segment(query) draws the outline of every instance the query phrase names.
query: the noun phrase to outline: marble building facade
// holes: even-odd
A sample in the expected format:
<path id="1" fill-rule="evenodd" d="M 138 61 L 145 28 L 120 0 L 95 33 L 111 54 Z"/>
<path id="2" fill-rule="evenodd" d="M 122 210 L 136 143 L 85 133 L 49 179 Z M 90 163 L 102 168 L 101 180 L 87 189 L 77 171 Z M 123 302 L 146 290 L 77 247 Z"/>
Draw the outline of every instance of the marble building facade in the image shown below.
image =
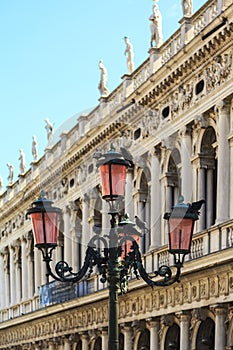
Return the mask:
<path id="1" fill-rule="evenodd" d="M 40 253 L 34 246 L 31 224 L 26 215 L 27 210 L 43 189 L 62 211 L 60 224 L 59 245 L 54 255 L 54 261 L 65 259 L 77 270 L 81 267 L 88 241 L 92 237 L 94 225 L 102 225 L 102 234 L 107 234 L 109 227 L 108 204 L 102 200 L 99 176 L 96 166 L 97 154 L 108 150 L 112 142 L 117 150 L 124 149 L 132 155 L 132 167 L 128 170 L 124 208 L 132 220 L 136 214 L 146 222 L 148 229 L 139 241 L 146 270 L 150 273 L 163 264 L 173 264 L 167 250 L 167 235 L 162 213 L 169 210 L 181 193 L 187 202 L 205 199 L 205 204 L 195 228 L 191 251 L 185 262 L 180 282 L 169 287 L 151 289 L 142 280 L 131 279 L 128 294 L 119 296 L 119 308 L 120 350 L 162 350 L 166 349 L 197 350 L 213 349 L 220 350 L 233 350 L 233 45 L 233 3 L 229 0 L 209 0 L 198 12 L 181 18 L 179 30 L 159 47 L 151 47 L 147 60 L 131 73 L 122 77 L 122 83 L 112 92 L 100 98 L 99 105 L 88 113 L 79 116 L 73 128 L 64 131 L 56 143 L 49 144 L 41 158 L 32 162 L 29 170 L 19 176 L 18 180 L 8 185 L 7 189 L 0 197 L 0 349 L 35 350 L 107 350 L 108 300 L 108 287 L 100 283 L 98 274 L 93 274 L 77 285 L 62 285 L 51 280 L 46 286 L 45 267 Z"/>

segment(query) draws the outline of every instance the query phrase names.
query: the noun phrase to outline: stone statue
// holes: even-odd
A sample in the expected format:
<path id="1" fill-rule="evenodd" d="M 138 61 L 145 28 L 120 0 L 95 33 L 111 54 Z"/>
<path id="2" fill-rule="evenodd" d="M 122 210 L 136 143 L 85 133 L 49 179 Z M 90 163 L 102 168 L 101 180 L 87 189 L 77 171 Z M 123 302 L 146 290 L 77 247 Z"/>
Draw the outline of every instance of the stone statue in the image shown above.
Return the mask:
<path id="1" fill-rule="evenodd" d="M 53 132 L 54 130 L 53 125 L 49 120 L 47 117 L 45 120 L 46 124 L 45 128 L 47 132 L 48 147 L 49 146 L 53 145 L 52 144 L 53 138 Z"/>
<path id="2" fill-rule="evenodd" d="M 157 47 L 161 46 L 163 42 L 162 27 L 162 19 L 161 14 L 159 10 L 158 5 L 155 3 L 153 7 L 153 13 L 149 18 L 149 19 L 151 22 L 150 28 L 151 32 L 151 43 L 150 41 L 151 47 L 153 47 L 153 43 L 155 43 L 155 47 Z"/>
<path id="3" fill-rule="evenodd" d="M 8 163 L 7 164 L 9 171 L 8 179 L 9 183 L 8 185 L 12 185 L 13 184 L 14 172 L 14 166 L 12 164 Z"/>
<path id="4" fill-rule="evenodd" d="M 191 16 L 192 14 L 192 0 L 182 0 L 182 5 L 183 15 L 184 17 Z"/>
<path id="5" fill-rule="evenodd" d="M 38 157 L 38 152 L 37 148 L 38 142 L 37 144 L 36 136 L 33 136 L 32 139 L 32 155 L 35 162 L 37 161 Z"/>
<path id="6" fill-rule="evenodd" d="M 106 85 L 107 85 L 107 71 L 104 65 L 103 64 L 102 60 L 99 61 L 99 66 L 101 73 L 100 82 L 98 86 L 99 92 L 100 90 L 101 97 L 105 97 L 110 94 L 110 93 Z"/>
<path id="7" fill-rule="evenodd" d="M 127 55 L 127 61 L 128 73 L 131 74 L 134 70 L 134 53 L 132 44 L 130 42 L 128 37 L 124 37 L 125 42 L 126 46 L 126 48 L 124 52 L 125 55 Z"/>
<path id="8" fill-rule="evenodd" d="M 20 175 L 21 175 L 25 174 L 26 170 L 26 167 L 25 156 L 24 152 L 21 148 L 20 150 L 20 154 L 19 158 L 20 162 Z"/>

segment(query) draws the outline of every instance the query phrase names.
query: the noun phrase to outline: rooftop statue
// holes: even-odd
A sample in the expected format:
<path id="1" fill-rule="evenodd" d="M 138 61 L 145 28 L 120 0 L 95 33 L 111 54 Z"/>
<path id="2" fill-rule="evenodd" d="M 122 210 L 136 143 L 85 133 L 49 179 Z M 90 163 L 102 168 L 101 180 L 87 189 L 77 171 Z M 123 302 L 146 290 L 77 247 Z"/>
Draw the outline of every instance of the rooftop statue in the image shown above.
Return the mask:
<path id="1" fill-rule="evenodd" d="M 53 141 L 53 132 L 54 130 L 53 125 L 49 120 L 47 117 L 45 120 L 46 124 L 45 128 L 47 132 L 48 147 L 49 146 L 51 146 Z"/>
<path id="2" fill-rule="evenodd" d="M 110 93 L 107 87 L 107 71 L 101 59 L 99 62 L 99 67 L 101 72 L 100 81 L 99 85 L 98 86 L 99 92 L 100 90 L 101 97 L 105 97 L 109 95 Z"/>
<path id="3" fill-rule="evenodd" d="M 182 0 L 182 5 L 183 15 L 184 17 L 191 16 L 192 14 L 192 0 Z"/>
<path id="4" fill-rule="evenodd" d="M 127 63 L 128 73 L 131 74 L 134 70 L 134 55 L 133 46 L 130 41 L 128 37 L 124 37 L 125 42 L 126 46 L 126 48 L 124 52 L 125 55 L 127 55 Z"/>
<path id="5" fill-rule="evenodd" d="M 153 6 L 153 12 L 149 19 L 151 22 L 150 26 L 151 34 L 151 43 L 150 41 L 151 47 L 156 46 L 154 47 L 159 47 L 161 46 L 163 42 L 162 25 L 162 18 L 158 6 L 156 2 Z M 154 43 L 155 45 L 152 44 Z"/>
<path id="6" fill-rule="evenodd" d="M 9 170 L 9 174 L 7 180 L 8 178 L 9 183 L 8 184 L 10 187 L 13 183 L 14 173 L 14 167 L 11 163 L 7 163 L 7 166 Z"/>
<path id="7" fill-rule="evenodd" d="M 38 142 L 37 144 L 36 136 L 33 136 L 32 139 L 32 152 L 33 160 L 36 162 L 38 159 L 38 153 L 37 148 Z"/>
<path id="8" fill-rule="evenodd" d="M 19 158 L 20 162 L 20 175 L 21 175 L 25 174 L 26 170 L 26 164 L 24 151 L 21 149 L 20 150 L 20 154 Z"/>

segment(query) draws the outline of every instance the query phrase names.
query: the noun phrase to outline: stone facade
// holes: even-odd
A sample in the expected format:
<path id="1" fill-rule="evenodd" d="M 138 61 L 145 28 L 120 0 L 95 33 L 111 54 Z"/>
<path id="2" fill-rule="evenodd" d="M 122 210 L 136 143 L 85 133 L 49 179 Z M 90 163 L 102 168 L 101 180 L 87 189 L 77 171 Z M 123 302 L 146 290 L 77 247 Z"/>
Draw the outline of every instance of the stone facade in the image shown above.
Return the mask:
<path id="1" fill-rule="evenodd" d="M 128 170 L 124 206 L 132 220 L 136 214 L 145 221 L 148 229 L 140 240 L 143 261 L 148 272 L 152 272 L 162 265 L 172 263 L 167 250 L 167 235 L 162 213 L 169 210 L 182 192 L 186 202 L 205 199 L 206 203 L 195 229 L 190 255 L 186 259 L 182 272 L 180 283 L 164 288 L 150 288 L 141 280 L 131 279 L 128 294 L 119 296 L 120 349 L 135 350 L 145 349 L 156 350 L 170 349 L 193 350 L 215 349 L 220 350 L 233 349 L 233 185 L 233 46 L 233 6 L 230 0 L 209 0 L 197 13 L 181 20 L 179 30 L 158 48 L 152 47 L 147 60 L 130 75 L 122 77 L 122 84 L 106 97 L 101 97 L 99 105 L 87 115 L 80 116 L 75 126 L 68 132 L 62 134 L 58 142 L 48 145 L 42 158 L 32 163 L 30 169 L 0 195 L 0 274 L 1 278 L 0 307 L 0 349 L 68 350 L 107 350 L 108 302 L 108 292 L 106 284 L 102 285 L 97 274 L 90 276 L 76 286 L 60 285 L 52 281 L 46 286 L 45 267 L 40 253 L 34 246 L 31 224 L 26 215 L 27 210 L 43 189 L 62 211 L 62 219 L 60 223 L 59 245 L 54 255 L 54 261 L 66 260 L 77 270 L 81 267 L 88 241 L 92 237 L 94 224 L 102 225 L 104 235 L 109 231 L 108 205 L 101 199 L 99 175 L 95 164 L 98 153 L 107 151 L 111 142 L 131 158 L 132 167 Z"/>

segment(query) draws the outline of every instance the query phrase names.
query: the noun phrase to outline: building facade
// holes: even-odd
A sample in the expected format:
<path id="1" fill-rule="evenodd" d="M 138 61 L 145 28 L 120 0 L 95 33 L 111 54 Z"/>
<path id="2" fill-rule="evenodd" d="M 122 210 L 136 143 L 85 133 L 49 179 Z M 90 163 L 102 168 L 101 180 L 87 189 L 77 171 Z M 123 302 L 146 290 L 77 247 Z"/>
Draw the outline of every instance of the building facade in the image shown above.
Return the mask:
<path id="1" fill-rule="evenodd" d="M 163 214 L 171 208 L 181 193 L 187 202 L 205 199 L 205 205 L 201 211 L 200 219 L 196 224 L 190 254 L 185 261 L 180 282 L 165 288 L 149 288 L 143 280 L 131 279 L 128 293 L 119 296 L 120 350 L 163 350 L 167 349 L 196 350 L 214 349 L 219 350 L 233 349 L 233 127 L 233 3 L 229 0 L 209 0 L 197 13 L 184 16 L 180 22 L 180 27 L 168 40 L 158 47 L 151 47 L 147 60 L 131 74 L 123 76 L 122 82 L 113 92 L 101 97 L 99 104 L 94 110 L 80 116 L 72 128 L 63 132 L 57 142 L 48 145 L 42 158 L 32 162 L 29 170 L 8 186 L 0 198 L 0 274 L 1 278 L 0 307 L 0 349 L 69 350 L 107 350 L 108 302 L 107 284 L 101 284 L 98 274 L 94 273 L 77 284 L 65 284 L 46 279 L 46 273 L 41 254 L 34 246 L 31 223 L 25 212 L 43 189 L 47 195 L 63 211 L 60 224 L 59 245 L 54 254 L 54 262 L 65 259 L 76 272 L 82 265 L 88 241 L 93 236 L 95 227 L 102 227 L 102 234 L 107 234 L 110 226 L 107 203 L 102 200 L 99 176 L 96 161 L 98 152 L 107 152 L 111 143 L 131 156 L 132 166 L 127 173 L 126 192 L 122 210 L 130 214 L 131 221 L 136 215 L 146 222 L 147 229 L 139 240 L 145 268 L 150 273 L 163 264 L 172 264 L 167 247 L 167 234 Z"/>

